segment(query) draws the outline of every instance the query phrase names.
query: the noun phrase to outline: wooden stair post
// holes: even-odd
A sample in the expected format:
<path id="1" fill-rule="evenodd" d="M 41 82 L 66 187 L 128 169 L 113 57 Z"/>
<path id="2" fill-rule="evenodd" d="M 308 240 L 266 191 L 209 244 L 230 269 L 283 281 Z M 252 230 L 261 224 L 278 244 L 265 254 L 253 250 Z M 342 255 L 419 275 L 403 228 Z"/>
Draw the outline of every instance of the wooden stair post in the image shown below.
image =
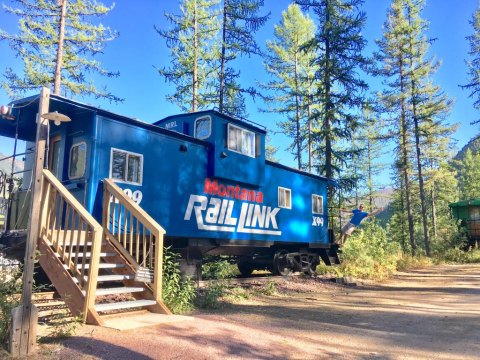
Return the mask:
<path id="1" fill-rule="evenodd" d="M 39 238 L 41 211 L 40 200 L 41 198 L 44 160 L 46 139 L 48 138 L 48 120 L 42 118 L 42 114 L 48 113 L 50 90 L 47 88 L 42 88 L 40 95 L 37 119 L 37 125 L 34 168 L 33 175 L 33 182 L 27 238 L 24 263 L 23 276 L 22 304 L 12 310 L 12 322 L 9 345 L 11 355 L 18 357 L 31 354 L 35 350 L 36 340 L 36 329 L 38 318 L 38 312 L 36 308 L 32 303 L 32 291 L 36 244 Z"/>

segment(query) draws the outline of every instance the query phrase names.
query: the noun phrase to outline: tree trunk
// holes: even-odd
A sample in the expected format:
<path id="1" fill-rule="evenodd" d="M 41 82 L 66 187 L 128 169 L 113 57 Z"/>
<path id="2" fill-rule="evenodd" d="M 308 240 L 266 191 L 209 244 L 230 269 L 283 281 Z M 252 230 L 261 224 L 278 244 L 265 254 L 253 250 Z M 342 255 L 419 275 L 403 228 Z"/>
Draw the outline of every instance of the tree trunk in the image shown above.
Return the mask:
<path id="1" fill-rule="evenodd" d="M 401 102 L 400 128 L 401 133 L 400 148 L 402 161 L 401 162 L 403 176 L 404 180 L 407 215 L 409 234 L 409 239 L 411 247 L 412 256 L 416 256 L 416 248 L 417 248 L 414 236 L 414 225 L 411 206 L 411 195 L 408 162 L 408 128 L 406 116 L 405 92 L 405 76 L 403 66 L 403 59 L 400 57 L 400 83 L 401 89 L 400 93 L 402 97 Z"/>
<path id="2" fill-rule="evenodd" d="M 401 243 L 403 252 L 405 255 L 407 251 L 405 239 L 407 235 L 406 227 L 405 222 L 405 210 L 404 198 L 405 200 L 404 191 L 404 186 L 403 181 L 401 177 L 401 174 L 399 174 L 400 182 L 400 207 L 401 219 L 400 217 L 401 225 Z"/>
<path id="3" fill-rule="evenodd" d="M 192 89 L 192 112 L 197 111 L 197 104 L 198 70 L 198 50 L 197 27 L 197 2 L 195 1 L 194 5 L 193 34 L 193 43 L 194 53 L 193 66 Z"/>
<path id="4" fill-rule="evenodd" d="M 325 176 L 328 178 L 332 178 L 332 150 L 331 127 L 332 103 L 330 97 L 330 47 L 329 36 L 325 36 L 325 73 L 324 77 L 325 95 L 325 114 L 323 123 L 325 134 Z M 326 27 L 330 26 L 330 16 L 328 2 L 327 0 L 326 13 Z"/>
<path id="5" fill-rule="evenodd" d="M 295 95 L 296 117 L 296 130 L 297 154 L 298 168 L 300 171 L 302 166 L 301 153 L 301 142 L 302 142 L 301 138 L 300 115 L 299 90 L 298 92 L 298 55 L 296 51 L 294 59 L 294 66 L 295 88 Z"/>
<path id="6" fill-rule="evenodd" d="M 433 239 L 436 240 L 437 238 L 437 225 L 436 204 L 436 200 L 435 185 L 435 181 L 436 180 L 432 179 L 431 194 L 431 201 L 432 219 Z M 430 163 L 430 167 L 433 171 L 433 161 L 431 158 Z"/>
<path id="7" fill-rule="evenodd" d="M 424 242 L 425 246 L 426 254 L 429 258 L 431 255 L 430 244 L 428 230 L 427 214 L 425 193 L 421 159 L 419 127 L 418 123 L 418 119 L 415 113 L 416 109 L 415 102 L 413 105 L 413 111 L 415 131 L 415 142 L 416 148 L 417 166 L 419 183 L 420 193 L 421 206 L 422 210 L 422 217 L 424 237 Z"/>
<path id="8" fill-rule="evenodd" d="M 417 167 L 419 185 L 423 227 L 425 249 L 427 257 L 431 257 L 430 243 L 429 238 L 427 216 L 426 201 L 424 185 L 424 180 L 422 170 L 422 162 L 420 144 L 420 139 L 419 120 L 417 115 L 416 84 L 413 73 L 414 69 L 413 59 L 411 54 L 410 60 L 411 78 L 411 90 L 412 108 L 414 124 L 415 145 L 416 149 Z M 410 53 L 413 54 L 413 45 L 412 43 L 413 39 L 409 38 Z M 411 25 L 410 8 L 408 14 L 410 26 Z"/>
<path id="9" fill-rule="evenodd" d="M 224 107 L 225 79 L 226 45 L 226 34 L 227 20 L 228 0 L 224 0 L 223 18 L 222 31 L 222 43 L 221 50 L 220 67 L 219 82 L 220 80 L 219 89 L 219 112 L 223 112 Z"/>
<path id="10" fill-rule="evenodd" d="M 309 88 L 308 92 L 307 101 L 307 107 L 308 129 L 308 146 L 309 168 L 309 172 L 312 173 L 313 163 L 313 149 L 312 130 L 312 122 L 311 115 L 310 106 L 312 102 L 312 96 L 314 96 L 310 94 L 311 90 L 310 88 L 311 84 L 311 82 L 309 78 L 307 78 Z"/>
<path id="11" fill-rule="evenodd" d="M 367 138 L 367 148 L 368 174 L 368 181 L 369 197 L 369 201 L 370 211 L 374 210 L 373 209 L 373 189 L 372 168 L 372 160 L 373 162 L 371 151 L 371 140 Z"/>
<path id="12" fill-rule="evenodd" d="M 56 95 L 60 95 L 61 82 L 61 78 L 63 58 L 63 50 L 64 44 L 65 30 L 66 10 L 67 0 L 60 0 L 61 9 L 59 25 L 59 31 L 57 51 L 55 72 L 54 77 L 54 86 L 53 93 Z"/>

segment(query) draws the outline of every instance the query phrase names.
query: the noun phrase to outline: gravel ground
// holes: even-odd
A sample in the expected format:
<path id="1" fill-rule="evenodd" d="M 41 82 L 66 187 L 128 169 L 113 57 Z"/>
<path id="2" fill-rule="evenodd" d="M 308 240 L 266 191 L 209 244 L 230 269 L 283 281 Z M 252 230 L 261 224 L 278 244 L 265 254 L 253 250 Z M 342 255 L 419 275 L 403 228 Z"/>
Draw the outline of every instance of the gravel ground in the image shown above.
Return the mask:
<path id="1" fill-rule="evenodd" d="M 34 360 L 55 359 L 140 359 L 358 359 L 480 359 L 480 265 L 462 265 L 458 266 L 438 266 L 396 275 L 393 279 L 380 283 L 360 284 L 354 288 L 314 279 L 276 280 L 277 293 L 269 296 L 258 294 L 249 298 L 229 303 L 218 310 L 193 314 L 196 320 L 122 332 L 85 325 L 77 335 L 55 344 L 42 345 Z"/>

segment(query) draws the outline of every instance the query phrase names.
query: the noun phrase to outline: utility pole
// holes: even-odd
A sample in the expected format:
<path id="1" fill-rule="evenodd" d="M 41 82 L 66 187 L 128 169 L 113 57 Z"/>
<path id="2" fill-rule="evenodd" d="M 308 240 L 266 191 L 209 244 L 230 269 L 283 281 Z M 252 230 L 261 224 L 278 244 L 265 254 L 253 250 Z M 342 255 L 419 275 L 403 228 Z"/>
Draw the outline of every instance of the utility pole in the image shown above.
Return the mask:
<path id="1" fill-rule="evenodd" d="M 56 95 L 60 95 L 61 80 L 61 76 L 63 57 L 63 49 L 65 34 L 65 30 L 66 10 L 67 0 L 58 0 L 58 4 L 61 8 L 59 26 L 59 33 L 57 50 L 56 65 L 54 79 L 54 86 L 53 93 Z"/>
<path id="2" fill-rule="evenodd" d="M 33 183 L 30 207 L 30 213 L 27 234 L 23 274 L 23 283 L 21 305 L 12 309 L 12 326 L 10 336 L 9 350 L 12 356 L 17 357 L 25 356 L 34 352 L 36 343 L 36 334 L 38 318 L 38 311 L 32 303 L 32 290 L 36 247 L 40 229 L 40 207 L 46 142 L 48 135 L 48 119 L 42 118 L 42 114 L 48 113 L 49 107 L 50 90 L 47 88 L 43 88 L 40 94 L 37 118 L 37 130 L 36 135 L 35 158 L 33 173 Z"/>

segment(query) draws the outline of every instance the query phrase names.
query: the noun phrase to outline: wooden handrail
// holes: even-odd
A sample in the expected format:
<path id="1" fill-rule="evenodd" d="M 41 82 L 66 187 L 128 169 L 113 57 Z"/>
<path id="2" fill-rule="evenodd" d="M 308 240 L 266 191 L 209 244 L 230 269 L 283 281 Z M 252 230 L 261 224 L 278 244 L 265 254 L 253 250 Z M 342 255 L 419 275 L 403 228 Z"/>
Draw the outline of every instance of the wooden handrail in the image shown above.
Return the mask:
<path id="1" fill-rule="evenodd" d="M 159 224 L 136 203 L 125 194 L 122 189 L 115 184 L 111 179 L 104 179 L 104 192 L 102 222 L 105 231 L 110 242 L 114 245 L 133 268 L 137 270 L 142 267 L 149 269 L 153 272 L 153 283 L 151 287 L 153 292 L 154 297 L 157 302 L 162 302 L 163 246 L 163 238 L 166 232 Z"/>
<path id="2" fill-rule="evenodd" d="M 78 211 L 83 220 L 91 226 L 96 230 L 102 230 L 102 225 L 97 222 L 97 221 L 84 207 L 63 185 L 49 170 L 45 169 L 44 168 L 43 173 L 45 177 L 60 193 L 63 198 L 73 207 Z"/>
<path id="3" fill-rule="evenodd" d="M 111 179 L 104 179 L 104 187 L 106 187 L 110 193 L 116 197 L 127 209 L 129 211 L 135 212 L 149 228 L 157 230 L 159 233 L 164 235 L 166 232 L 156 221 L 135 202 L 123 192 L 121 188 L 116 185 Z"/>

